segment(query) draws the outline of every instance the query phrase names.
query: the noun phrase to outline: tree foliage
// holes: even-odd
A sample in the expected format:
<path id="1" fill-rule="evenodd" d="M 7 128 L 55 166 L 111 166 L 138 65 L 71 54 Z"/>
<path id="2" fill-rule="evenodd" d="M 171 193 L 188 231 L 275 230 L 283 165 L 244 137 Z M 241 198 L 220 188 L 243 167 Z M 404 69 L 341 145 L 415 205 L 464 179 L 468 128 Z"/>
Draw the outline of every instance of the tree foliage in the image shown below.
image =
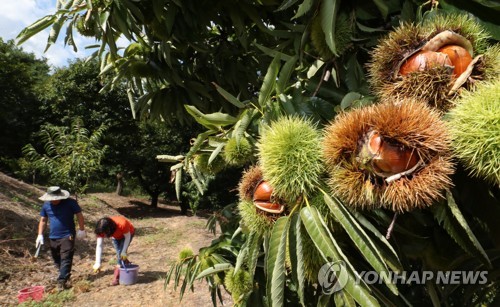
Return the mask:
<path id="1" fill-rule="evenodd" d="M 0 113 L 0 125 L 3 131 L 0 135 L 0 156 L 5 159 L 18 159 L 22 154 L 22 148 L 29 139 L 32 133 L 38 130 L 42 122 L 38 116 L 38 111 L 39 103 L 37 96 L 48 76 L 49 68 L 45 59 L 36 59 L 34 55 L 25 52 L 15 45 L 14 41 L 3 42 L 0 38 L 0 107 L 2 110 Z M 7 166 L 3 164 L 7 161 L 5 160 L 0 163 L 3 170 L 7 170 Z"/>
<path id="2" fill-rule="evenodd" d="M 133 139 L 129 139 L 128 148 L 124 148 L 127 156 L 120 162 L 127 172 L 139 180 L 140 185 L 151 197 L 151 206 L 157 207 L 159 196 L 165 193 L 170 199 L 174 199 L 174 195 L 175 191 L 173 186 L 170 182 L 171 178 L 171 173 L 168 166 L 156 160 L 156 156 L 165 152 L 186 152 L 189 147 L 189 140 L 192 135 L 189 131 L 174 129 L 160 122 L 151 122 L 143 121 L 138 124 L 138 129 Z M 188 204 L 180 204 L 183 206 Z"/>
<path id="3" fill-rule="evenodd" d="M 75 119 L 70 127 L 47 125 L 40 131 L 40 135 L 44 148 L 44 152 L 40 153 L 30 144 L 26 145 L 23 149 L 25 156 L 34 164 L 35 168 L 49 176 L 51 184 L 66 187 L 75 194 L 79 194 L 84 193 L 88 185 L 90 178 L 101 168 L 101 161 L 107 148 L 100 143 L 107 126 L 103 124 L 97 130 L 90 132 L 83 126 L 84 124 L 81 119 Z"/>
<path id="4" fill-rule="evenodd" d="M 103 166 L 99 171 L 104 182 L 109 182 L 109 178 L 114 179 L 117 173 L 122 173 L 129 183 L 136 179 L 140 186 L 151 198 L 151 205 L 156 206 L 160 195 L 166 193 L 168 197 L 173 198 L 173 188 L 169 183 L 170 177 L 170 172 L 167 165 L 158 163 L 155 156 L 164 152 L 186 152 L 189 145 L 189 138 L 196 134 L 186 130 L 180 132 L 162 122 L 149 122 L 133 118 L 126 94 L 126 88 L 122 85 L 117 85 L 110 91 L 101 91 L 109 76 L 100 74 L 99 63 L 95 60 L 86 61 L 82 60 L 76 60 L 67 67 L 57 69 L 48 81 L 44 92 L 41 98 L 44 102 L 40 108 L 40 113 L 43 120 L 54 125 L 65 125 L 69 123 L 75 118 L 85 118 L 85 127 L 91 131 L 99 128 L 104 122 L 108 127 L 102 136 L 102 143 L 108 147 L 102 161 Z"/>

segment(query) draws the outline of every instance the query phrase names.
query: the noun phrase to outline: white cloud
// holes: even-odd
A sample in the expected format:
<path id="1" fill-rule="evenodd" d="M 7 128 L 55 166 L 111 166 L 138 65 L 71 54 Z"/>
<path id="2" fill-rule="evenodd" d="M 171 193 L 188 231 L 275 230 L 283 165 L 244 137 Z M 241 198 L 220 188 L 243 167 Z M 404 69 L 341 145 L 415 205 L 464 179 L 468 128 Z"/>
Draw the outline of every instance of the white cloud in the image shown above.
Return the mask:
<path id="1" fill-rule="evenodd" d="M 5 41 L 16 38 L 23 28 L 28 26 L 46 15 L 51 14 L 55 11 L 56 0 L 0 0 L 0 37 Z M 75 38 L 78 49 L 76 54 L 71 46 L 64 46 L 64 40 L 65 30 L 61 31 L 58 41 L 50 47 L 48 51 L 44 53 L 49 33 L 49 28 L 43 32 L 37 34 L 29 39 L 20 46 L 25 52 L 33 52 L 37 58 L 47 57 L 49 64 L 57 67 L 66 66 L 69 59 L 83 58 L 91 54 L 93 50 L 86 50 L 85 46 L 96 43 L 95 41 L 79 36 L 74 32 Z"/>

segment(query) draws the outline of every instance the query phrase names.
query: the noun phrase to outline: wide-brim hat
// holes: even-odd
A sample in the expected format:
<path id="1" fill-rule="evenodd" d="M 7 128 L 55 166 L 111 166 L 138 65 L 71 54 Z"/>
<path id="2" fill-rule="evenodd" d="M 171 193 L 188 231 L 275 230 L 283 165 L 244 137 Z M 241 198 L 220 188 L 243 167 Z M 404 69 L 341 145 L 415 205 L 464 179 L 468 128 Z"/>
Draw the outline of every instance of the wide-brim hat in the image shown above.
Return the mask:
<path id="1" fill-rule="evenodd" d="M 53 186 L 48 188 L 46 193 L 39 198 L 40 200 L 45 201 L 61 200 L 66 199 L 70 196 L 70 194 L 67 190 L 63 190 L 59 187 L 57 186 Z"/>

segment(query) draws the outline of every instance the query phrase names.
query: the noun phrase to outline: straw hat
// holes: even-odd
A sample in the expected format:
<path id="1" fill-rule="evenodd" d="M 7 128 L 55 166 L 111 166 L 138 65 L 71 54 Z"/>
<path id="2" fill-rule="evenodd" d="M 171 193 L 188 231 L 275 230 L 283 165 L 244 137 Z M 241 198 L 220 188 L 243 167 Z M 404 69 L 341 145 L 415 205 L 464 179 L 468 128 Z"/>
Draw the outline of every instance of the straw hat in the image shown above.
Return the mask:
<path id="1" fill-rule="evenodd" d="M 46 193 L 39 198 L 40 200 L 45 201 L 61 200 L 66 199 L 70 196 L 70 193 L 66 190 L 62 190 L 60 187 L 56 186 L 52 186 L 48 188 Z"/>

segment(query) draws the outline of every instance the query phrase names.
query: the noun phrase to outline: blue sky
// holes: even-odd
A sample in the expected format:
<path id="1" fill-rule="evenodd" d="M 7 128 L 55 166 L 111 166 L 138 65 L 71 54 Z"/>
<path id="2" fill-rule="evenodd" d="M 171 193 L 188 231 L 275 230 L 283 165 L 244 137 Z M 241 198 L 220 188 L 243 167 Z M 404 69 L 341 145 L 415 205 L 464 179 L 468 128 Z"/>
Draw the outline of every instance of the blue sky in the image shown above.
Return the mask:
<path id="1" fill-rule="evenodd" d="M 16 37 L 22 29 L 43 17 L 54 12 L 57 0 L 0 0 L 0 37 L 5 41 L 16 38 Z M 74 53 L 72 46 L 64 46 L 64 32 L 63 30 L 57 43 L 51 46 L 47 52 L 43 53 L 46 46 L 49 30 L 46 30 L 34 36 L 20 46 L 24 51 L 34 53 L 37 58 L 46 57 L 50 66 L 61 67 L 67 65 L 68 59 L 83 58 L 89 55 L 91 51 L 85 50 L 85 46 L 94 44 L 95 40 L 79 36 L 75 33 L 75 42 L 78 48 L 78 52 Z"/>

